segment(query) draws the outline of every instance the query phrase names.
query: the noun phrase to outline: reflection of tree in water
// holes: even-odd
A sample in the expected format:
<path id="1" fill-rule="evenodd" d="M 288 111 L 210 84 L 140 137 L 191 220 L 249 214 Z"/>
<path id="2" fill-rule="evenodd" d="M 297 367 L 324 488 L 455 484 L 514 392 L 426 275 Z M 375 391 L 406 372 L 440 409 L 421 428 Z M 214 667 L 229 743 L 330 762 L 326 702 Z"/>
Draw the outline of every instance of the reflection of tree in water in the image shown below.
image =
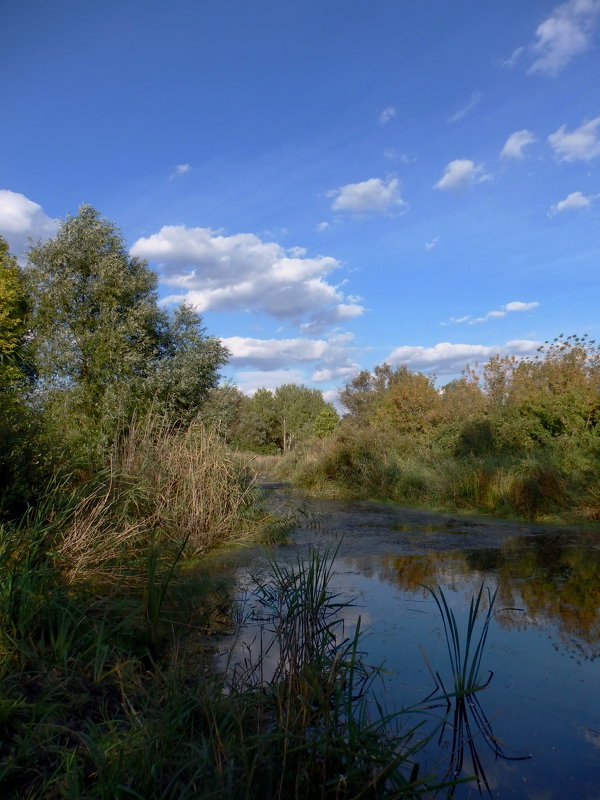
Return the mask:
<path id="1" fill-rule="evenodd" d="M 381 578 L 407 591 L 416 592 L 424 584 L 438 584 L 455 589 L 463 589 L 492 573 L 498 584 L 498 607 L 521 608 L 522 612 L 508 610 L 497 614 L 497 623 L 506 628 L 522 628 L 549 620 L 556 623 L 565 649 L 578 657 L 593 659 L 600 656 L 600 554 L 593 534 L 581 534 L 576 541 L 561 534 L 523 537 L 508 543 L 501 548 L 446 552 L 433 551 L 420 556 L 385 556 L 379 562 L 376 571 Z"/>

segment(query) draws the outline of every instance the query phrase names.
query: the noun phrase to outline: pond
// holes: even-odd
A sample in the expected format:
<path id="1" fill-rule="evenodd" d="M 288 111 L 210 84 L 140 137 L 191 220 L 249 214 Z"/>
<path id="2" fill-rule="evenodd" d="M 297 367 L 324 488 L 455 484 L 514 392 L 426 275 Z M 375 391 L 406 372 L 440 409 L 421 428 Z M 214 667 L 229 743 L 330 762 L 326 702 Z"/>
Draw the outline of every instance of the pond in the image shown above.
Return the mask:
<path id="1" fill-rule="evenodd" d="M 446 715 L 445 705 L 430 710 L 424 719 L 434 735 L 419 760 L 440 775 L 452 769 L 462 777 L 479 773 L 479 780 L 457 786 L 453 797 L 600 799 L 600 533 L 485 519 L 473 519 L 374 503 L 298 498 L 282 487 L 271 487 L 274 505 L 280 509 L 299 504 L 305 512 L 305 522 L 294 529 L 289 544 L 276 546 L 274 556 L 281 561 L 294 561 L 313 547 L 337 549 L 333 588 L 355 603 L 343 613 L 348 636 L 360 616 L 366 662 L 385 668 L 379 696 L 388 710 L 419 705 L 436 689 L 435 672 L 450 692 L 449 661 L 442 620 L 432 595 L 424 586 L 440 586 L 463 631 L 471 600 L 482 584 L 498 593 L 479 675 L 490 684 L 476 695 L 476 703 L 453 736 L 453 726 L 441 724 Z M 245 576 L 267 568 L 257 553 L 241 569 Z"/>

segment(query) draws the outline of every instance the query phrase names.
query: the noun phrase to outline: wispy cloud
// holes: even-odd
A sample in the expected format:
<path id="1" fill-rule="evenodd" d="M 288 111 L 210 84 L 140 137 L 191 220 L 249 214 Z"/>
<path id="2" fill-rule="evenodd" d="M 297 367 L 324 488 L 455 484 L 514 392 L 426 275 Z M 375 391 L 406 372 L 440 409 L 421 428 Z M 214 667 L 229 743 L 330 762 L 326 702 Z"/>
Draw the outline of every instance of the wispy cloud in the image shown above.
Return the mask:
<path id="1" fill-rule="evenodd" d="M 445 326 L 459 324 L 465 324 L 474 325 L 484 323 L 494 319 L 504 318 L 507 314 L 514 312 L 520 312 L 532 310 L 539 306 L 539 302 L 535 301 L 530 302 L 512 301 L 496 309 L 491 310 L 480 316 L 465 315 L 460 317 L 451 317 L 448 321 L 440 323 Z"/>
<path id="2" fill-rule="evenodd" d="M 560 161 L 573 162 L 577 160 L 588 161 L 600 155 L 600 138 L 598 134 L 600 126 L 600 116 L 584 123 L 578 128 L 571 132 L 567 132 L 566 125 L 561 126 L 556 132 L 548 136 L 548 141 L 554 151 L 556 158 Z"/>
<path id="3" fill-rule="evenodd" d="M 531 47 L 535 59 L 529 68 L 528 72 L 551 76 L 555 76 L 574 58 L 590 49 L 592 45 L 592 35 L 596 20 L 600 12 L 600 0 L 569 0 L 553 8 L 551 13 L 538 27 L 535 32 L 535 40 Z"/>
<path id="4" fill-rule="evenodd" d="M 398 152 L 395 148 L 391 147 L 385 149 L 383 154 L 385 158 L 391 161 L 396 161 L 405 165 L 411 164 L 417 161 L 416 157 L 407 155 L 407 154 Z"/>
<path id="5" fill-rule="evenodd" d="M 537 141 L 535 135 L 530 131 L 526 129 L 513 132 L 508 137 L 501 152 L 501 157 L 507 159 L 522 159 L 524 155 L 523 151 L 525 147 Z"/>
<path id="6" fill-rule="evenodd" d="M 549 216 L 554 216 L 559 213 L 566 211 L 579 209 L 589 207 L 593 201 L 600 197 L 598 194 L 585 196 L 581 191 L 576 191 L 571 193 L 564 199 L 551 206 L 549 213 Z"/>
<path id="7" fill-rule="evenodd" d="M 469 114 L 473 108 L 474 108 L 482 101 L 482 93 L 475 91 L 466 104 L 448 118 L 448 123 L 454 123 L 459 121 Z"/>
<path id="8" fill-rule="evenodd" d="M 392 106 L 388 106 L 381 112 L 378 118 L 378 123 L 380 126 L 384 126 L 390 123 L 397 115 L 396 109 Z"/>
<path id="9" fill-rule="evenodd" d="M 519 46 L 512 52 L 510 56 L 500 62 L 502 66 L 510 69 L 515 66 L 518 61 L 525 51 L 525 46 Z"/>
<path id="10" fill-rule="evenodd" d="M 463 189 L 475 184 L 489 180 L 491 176 L 485 172 L 483 164 L 476 165 L 472 160 L 464 159 L 457 159 L 450 162 L 446 167 L 443 175 L 433 187 L 443 190 L 458 190 Z"/>
<path id="11" fill-rule="evenodd" d="M 431 240 L 427 242 L 426 242 L 424 246 L 425 250 L 429 251 L 435 248 L 439 242 L 441 237 L 437 236 Z"/>
<path id="12" fill-rule="evenodd" d="M 191 168 L 190 164 L 184 163 L 186 164 L 178 164 L 170 174 L 169 179 L 172 180 L 176 178 L 184 175 L 190 172 Z"/>
<path id="13" fill-rule="evenodd" d="M 331 206 L 333 210 L 352 212 L 356 214 L 373 213 L 390 213 L 394 211 L 401 212 L 408 210 L 408 205 L 400 195 L 400 184 L 398 178 L 390 178 L 386 181 L 379 178 L 372 178 L 365 181 L 346 185 L 330 191 L 326 194 L 333 198 Z"/>

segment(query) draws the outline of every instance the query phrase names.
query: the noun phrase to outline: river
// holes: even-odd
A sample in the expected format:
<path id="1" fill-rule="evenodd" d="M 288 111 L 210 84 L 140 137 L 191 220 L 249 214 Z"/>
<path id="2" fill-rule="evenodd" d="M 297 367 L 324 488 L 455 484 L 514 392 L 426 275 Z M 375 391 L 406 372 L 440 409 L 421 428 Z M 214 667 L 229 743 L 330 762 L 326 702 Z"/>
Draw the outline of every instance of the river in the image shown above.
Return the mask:
<path id="1" fill-rule="evenodd" d="M 424 768 L 442 774 L 452 769 L 462 777 L 479 773 L 479 779 L 456 787 L 454 798 L 474 797 L 597 800 L 600 796 L 600 533 L 491 519 L 478 519 L 368 502 L 346 502 L 302 497 L 279 485 L 267 486 L 275 510 L 300 508 L 301 512 L 287 544 L 275 546 L 273 554 L 278 561 L 293 561 L 313 547 L 337 550 L 333 588 L 355 603 L 343 613 L 346 633 L 350 635 L 360 615 L 366 662 L 385 668 L 379 695 L 388 709 L 419 705 L 435 688 L 434 672 L 450 687 L 448 652 L 440 614 L 428 587 L 441 586 L 461 630 L 465 626 L 469 603 L 482 585 L 498 593 L 479 675 L 490 684 L 476 695 L 477 704 L 453 732 L 454 715 L 443 707 L 432 709 L 424 720 L 435 734 L 420 758 Z M 260 552 L 252 551 L 239 569 L 241 583 L 248 584 L 247 576 L 267 568 Z M 248 630 L 246 647 L 254 634 Z"/>

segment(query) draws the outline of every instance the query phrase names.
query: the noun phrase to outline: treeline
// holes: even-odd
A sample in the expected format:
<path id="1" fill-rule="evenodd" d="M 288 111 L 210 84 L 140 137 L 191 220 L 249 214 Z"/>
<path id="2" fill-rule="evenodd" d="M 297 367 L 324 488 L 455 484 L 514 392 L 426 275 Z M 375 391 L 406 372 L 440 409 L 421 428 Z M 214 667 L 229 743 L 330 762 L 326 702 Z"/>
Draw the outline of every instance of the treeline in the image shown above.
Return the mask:
<path id="1" fill-rule="evenodd" d="M 331 436 L 339 423 L 339 417 L 333 406 L 325 401 L 320 391 L 296 384 L 285 384 L 272 391 L 261 387 L 251 396 L 245 396 L 235 385 L 227 384 L 211 390 L 201 412 L 202 417 L 206 424 L 217 429 L 226 441 L 237 449 L 269 454 L 288 452 L 299 444 L 316 437 L 321 438 Z"/>
<path id="2" fill-rule="evenodd" d="M 385 364 L 359 374 L 340 393 L 348 412 L 330 443 L 295 463 L 297 478 L 305 487 L 345 495 L 382 498 L 447 507 L 480 509 L 488 512 L 534 518 L 559 518 L 600 519 L 600 347 L 587 336 L 562 336 L 541 346 L 534 358 L 495 355 L 484 365 L 467 368 L 463 376 L 438 390 L 432 377 Z"/>

